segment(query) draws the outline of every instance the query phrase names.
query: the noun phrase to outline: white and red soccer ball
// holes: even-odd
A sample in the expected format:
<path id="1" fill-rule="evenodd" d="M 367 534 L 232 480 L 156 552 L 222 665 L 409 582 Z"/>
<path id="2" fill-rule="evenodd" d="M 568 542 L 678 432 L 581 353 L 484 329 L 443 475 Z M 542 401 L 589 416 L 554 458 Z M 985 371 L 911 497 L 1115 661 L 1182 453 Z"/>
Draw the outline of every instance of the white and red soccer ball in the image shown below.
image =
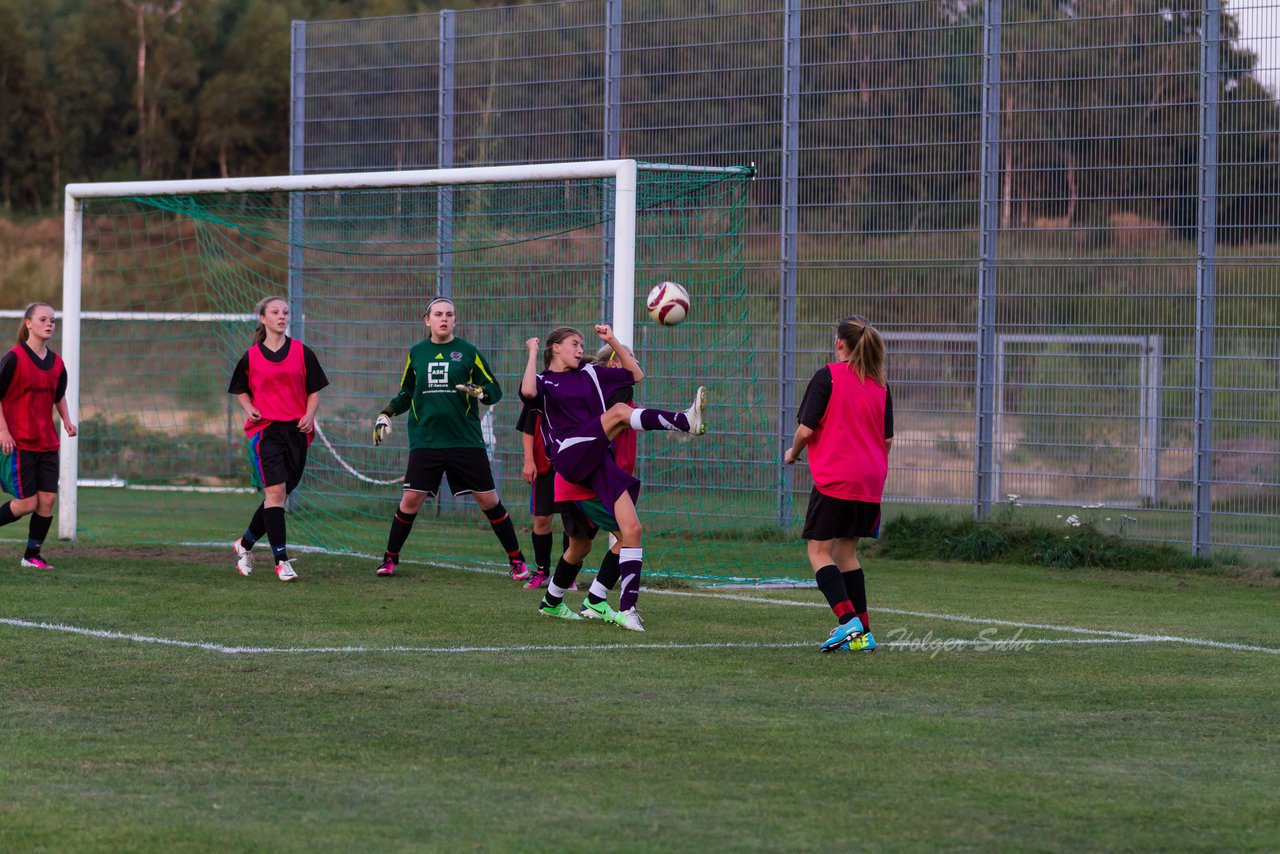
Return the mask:
<path id="1" fill-rule="evenodd" d="M 647 310 L 652 319 L 665 326 L 673 326 L 684 320 L 690 309 L 690 297 L 685 288 L 674 282 L 666 281 L 657 285 L 649 292 L 647 300 Z"/>

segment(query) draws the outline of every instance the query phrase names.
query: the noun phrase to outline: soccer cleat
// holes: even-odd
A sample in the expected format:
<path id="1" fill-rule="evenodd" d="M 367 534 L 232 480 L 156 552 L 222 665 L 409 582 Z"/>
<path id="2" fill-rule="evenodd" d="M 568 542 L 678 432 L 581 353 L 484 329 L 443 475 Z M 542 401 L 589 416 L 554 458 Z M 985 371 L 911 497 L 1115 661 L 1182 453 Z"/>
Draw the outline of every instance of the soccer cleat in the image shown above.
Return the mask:
<path id="1" fill-rule="evenodd" d="M 584 600 L 579 612 L 581 616 L 589 620 L 598 620 L 608 624 L 623 626 L 623 619 L 621 614 L 610 607 L 606 600 L 599 603 L 592 603 L 588 600 Z"/>
<path id="2" fill-rule="evenodd" d="M 554 606 L 547 605 L 545 599 L 540 602 L 538 611 L 545 616 L 568 620 L 583 620 L 582 616 L 571 609 L 562 601 Z"/>
<path id="3" fill-rule="evenodd" d="M 485 391 L 481 385 L 473 383 L 464 383 L 455 385 L 455 389 L 478 400 L 484 401 Z"/>
<path id="4" fill-rule="evenodd" d="M 396 562 L 389 558 L 386 558 L 378 567 L 375 574 L 378 576 L 390 576 L 394 575 L 396 567 Z"/>
<path id="5" fill-rule="evenodd" d="M 527 581 L 523 586 L 523 589 L 537 589 L 546 587 L 549 581 L 549 573 L 539 568 L 532 572 Z"/>
<path id="6" fill-rule="evenodd" d="M 704 410 L 707 405 L 707 393 L 705 387 L 699 386 L 696 392 L 694 401 L 685 413 L 689 423 L 689 433 L 693 435 L 701 435 L 707 433 L 707 428 L 704 422 Z"/>
<path id="7" fill-rule="evenodd" d="M 251 551 L 243 547 L 241 538 L 232 543 L 234 553 L 236 560 L 236 567 L 238 572 L 243 576 L 247 577 L 252 574 L 253 566 L 253 555 Z"/>
<path id="8" fill-rule="evenodd" d="M 839 625 L 833 629 L 828 639 L 820 645 L 820 652 L 833 652 L 843 648 L 847 649 L 851 640 L 863 634 L 863 627 L 859 619 L 855 617 L 847 623 Z"/>
<path id="9" fill-rule="evenodd" d="M 42 558 L 40 554 L 23 558 L 20 565 L 24 568 L 32 568 L 46 570 L 52 570 L 54 567 Z"/>
<path id="10" fill-rule="evenodd" d="M 862 651 L 866 651 L 871 652 L 875 650 L 877 645 L 872 633 L 868 631 L 850 639 L 849 642 L 841 649 L 855 652 Z"/>
<path id="11" fill-rule="evenodd" d="M 279 580 L 283 582 L 291 582 L 299 578 L 292 566 L 292 560 L 287 560 L 277 563 L 275 570 L 276 574 Z"/>
<path id="12" fill-rule="evenodd" d="M 517 581 L 523 581 L 529 579 L 532 574 L 526 564 L 523 560 L 516 559 L 511 561 L 511 579 Z"/>
<path id="13" fill-rule="evenodd" d="M 623 628 L 631 631 L 644 632 L 645 628 L 642 620 L 635 606 L 623 611 L 614 611 L 618 618 L 617 624 Z"/>

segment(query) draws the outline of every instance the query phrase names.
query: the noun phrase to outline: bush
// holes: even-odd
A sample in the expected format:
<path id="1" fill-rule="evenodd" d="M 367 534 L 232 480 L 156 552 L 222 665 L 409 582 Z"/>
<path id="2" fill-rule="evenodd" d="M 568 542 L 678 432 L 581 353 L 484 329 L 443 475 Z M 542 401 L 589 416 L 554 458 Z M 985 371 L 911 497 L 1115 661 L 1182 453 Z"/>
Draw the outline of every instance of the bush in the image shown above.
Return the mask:
<path id="1" fill-rule="evenodd" d="M 1070 569 L 1089 567 L 1132 570 L 1186 570 L 1212 567 L 1212 561 L 1192 555 L 1171 545 L 1142 543 L 1105 533 L 1088 524 L 1067 528 L 1050 527 L 1040 524 L 1020 525 L 1008 519 L 990 521 L 960 520 L 938 514 L 925 513 L 901 516 L 885 523 L 876 551 L 881 556 L 902 559 L 935 559 L 982 563 L 1018 563 Z"/>

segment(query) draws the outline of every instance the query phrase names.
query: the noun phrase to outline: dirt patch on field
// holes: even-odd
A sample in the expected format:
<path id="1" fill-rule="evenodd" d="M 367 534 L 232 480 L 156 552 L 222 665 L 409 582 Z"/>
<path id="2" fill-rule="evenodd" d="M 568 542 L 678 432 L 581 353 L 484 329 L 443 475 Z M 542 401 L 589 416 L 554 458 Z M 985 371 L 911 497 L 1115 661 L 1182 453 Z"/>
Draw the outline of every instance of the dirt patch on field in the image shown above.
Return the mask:
<path id="1" fill-rule="evenodd" d="M 77 545 L 74 550 L 77 557 L 111 561 L 126 561 L 173 560 L 179 556 L 185 563 L 216 567 L 225 567 L 231 564 L 231 551 L 229 547 L 224 551 L 204 548 L 137 546 L 124 547 L 116 546 L 85 546 Z"/>

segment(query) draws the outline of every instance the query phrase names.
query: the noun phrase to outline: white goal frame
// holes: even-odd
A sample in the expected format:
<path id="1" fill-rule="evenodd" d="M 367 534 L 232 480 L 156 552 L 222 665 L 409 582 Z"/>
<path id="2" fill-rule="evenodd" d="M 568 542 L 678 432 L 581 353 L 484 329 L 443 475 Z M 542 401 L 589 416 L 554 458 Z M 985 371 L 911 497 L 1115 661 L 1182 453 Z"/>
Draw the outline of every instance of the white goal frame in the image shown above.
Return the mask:
<path id="1" fill-rule="evenodd" d="M 83 225 L 86 200 L 158 195 L 361 190 L 603 178 L 615 182 L 611 248 L 612 284 L 612 325 L 619 340 L 630 347 L 634 336 L 635 262 L 638 171 L 735 172 L 738 167 L 706 167 L 640 163 L 632 159 L 438 169 L 214 179 L 67 184 L 65 189 L 63 294 L 61 352 L 68 374 L 65 398 L 72 421 L 79 422 L 81 362 L 81 319 L 184 321 L 203 319 L 205 315 L 120 312 L 82 313 Z M 62 437 L 60 457 L 58 534 L 61 539 L 75 539 L 78 510 L 78 438 Z"/>

